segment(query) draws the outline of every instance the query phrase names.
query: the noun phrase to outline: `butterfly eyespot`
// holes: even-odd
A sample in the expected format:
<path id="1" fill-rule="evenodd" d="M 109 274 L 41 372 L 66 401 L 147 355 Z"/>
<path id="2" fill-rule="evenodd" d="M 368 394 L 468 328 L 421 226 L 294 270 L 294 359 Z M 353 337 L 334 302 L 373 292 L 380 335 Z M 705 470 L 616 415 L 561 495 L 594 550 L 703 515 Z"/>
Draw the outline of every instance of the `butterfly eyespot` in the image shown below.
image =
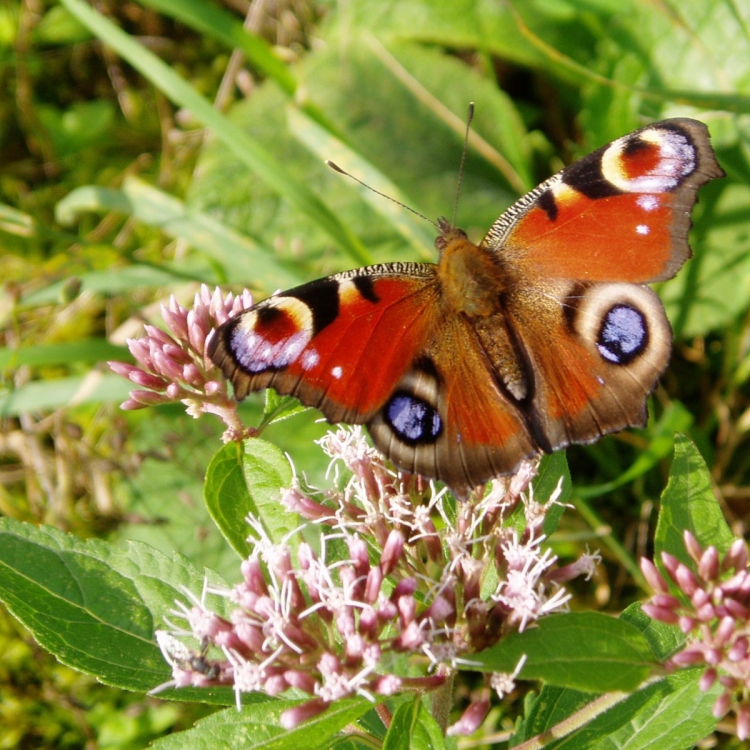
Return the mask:
<path id="1" fill-rule="evenodd" d="M 645 316 L 637 309 L 629 305 L 620 304 L 614 306 L 606 313 L 602 322 L 596 345 L 598 350 L 603 358 L 612 363 L 623 365 L 630 362 L 648 347 L 648 328 Z"/>
<path id="2" fill-rule="evenodd" d="M 410 444 L 431 443 L 437 440 L 442 431 L 442 421 L 438 413 L 429 403 L 410 394 L 401 392 L 394 394 L 386 405 L 384 411 L 386 421 L 399 439 Z"/>

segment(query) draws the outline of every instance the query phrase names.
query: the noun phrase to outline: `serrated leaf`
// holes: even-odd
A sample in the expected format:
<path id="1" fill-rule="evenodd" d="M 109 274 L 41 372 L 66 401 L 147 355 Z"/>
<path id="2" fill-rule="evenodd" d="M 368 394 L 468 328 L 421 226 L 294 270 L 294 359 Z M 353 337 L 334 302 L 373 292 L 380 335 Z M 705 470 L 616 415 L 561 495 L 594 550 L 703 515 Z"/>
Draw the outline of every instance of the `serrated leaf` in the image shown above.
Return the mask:
<path id="1" fill-rule="evenodd" d="M 148 691 L 169 679 L 170 671 L 153 638 L 154 629 L 162 625 L 163 618 L 173 607 L 176 599 L 185 600 L 184 588 L 199 594 L 204 584 L 205 572 L 194 567 L 183 557 L 170 558 L 144 544 L 132 542 L 122 549 L 98 540 L 82 541 L 50 527 L 36 527 L 3 517 L 0 521 L 0 597 L 9 609 L 31 632 L 36 640 L 66 665 L 96 677 L 104 683 L 131 690 Z M 184 690 L 170 694 L 185 700 L 197 698 L 206 702 L 231 703 L 231 690 L 205 690 Z M 216 586 L 227 585 L 214 574 L 211 581 Z"/>
<path id="2" fill-rule="evenodd" d="M 401 704 L 394 714 L 383 744 L 383 750 L 445 750 L 446 744 L 444 736 L 435 720 L 426 709 L 423 702 L 419 697 L 415 697 L 412 701 Z"/>
<path id="3" fill-rule="evenodd" d="M 637 627 L 647 640 L 657 660 L 663 661 L 685 645 L 686 637 L 677 626 L 667 624 L 653 619 L 645 614 L 642 610 L 640 602 L 636 602 L 624 610 L 619 618 Z"/>
<path id="4" fill-rule="evenodd" d="M 271 443 L 257 438 L 251 438 L 240 443 L 228 443 L 216 453 L 207 470 L 204 496 L 210 513 L 227 540 L 242 558 L 247 557 L 254 548 L 246 541 L 250 531 L 247 520 L 249 514 L 261 521 L 268 536 L 275 542 L 279 542 L 295 525 L 293 518 L 280 504 L 280 491 L 291 484 L 292 472 L 288 461 L 282 452 Z"/>
<path id="5" fill-rule="evenodd" d="M 526 660 L 520 675 L 521 679 L 539 679 L 549 684 L 574 688 L 592 692 L 604 692 L 614 690 L 631 690 L 638 686 L 657 665 L 647 641 L 637 628 L 624 621 L 595 612 L 554 615 L 543 619 L 535 627 L 507 637 L 494 647 L 472 657 L 472 661 L 480 662 L 482 670 L 512 673 L 522 656 L 526 654 Z"/>
<path id="6" fill-rule="evenodd" d="M 265 397 L 264 408 L 260 426 L 263 427 L 283 421 L 308 410 L 308 407 L 303 406 L 297 399 L 291 396 L 281 396 L 272 388 L 265 389 Z"/>
<path id="7" fill-rule="evenodd" d="M 650 750 L 688 750 L 713 731 L 717 722 L 712 713 L 713 704 L 722 688 L 718 683 L 707 693 L 702 692 L 698 685 L 701 670 L 684 670 L 637 691 L 598 715 L 592 712 L 591 720 L 562 739 L 556 741 L 548 734 L 544 747 L 550 750 Z M 522 723 L 519 735 L 511 746 L 546 732 L 555 733 L 554 727 L 577 711 L 586 712 L 586 694 L 577 691 L 545 686 L 527 718 Z"/>
<path id="8" fill-rule="evenodd" d="M 674 457 L 667 486 L 662 494 L 660 511 L 655 536 L 655 560 L 659 563 L 662 550 L 668 552 L 689 566 L 694 565 L 684 546 L 683 532 L 688 529 L 703 547 L 714 545 L 722 555 L 734 541 L 734 536 L 728 526 L 713 491 L 711 477 L 705 462 L 694 444 L 685 435 L 677 435 L 675 441 Z"/>
<path id="9" fill-rule="evenodd" d="M 287 750 L 291 748 L 302 748 L 310 750 L 327 746 L 335 735 L 370 709 L 372 704 L 363 698 L 352 698 L 334 702 L 325 712 L 291 729 L 281 728 L 279 718 L 284 711 L 299 705 L 300 701 L 277 700 L 242 707 L 240 711 L 232 709 L 216 713 L 200 721 L 191 729 L 162 738 L 149 746 L 155 750 L 216 750 L 220 748 L 241 748 L 245 750 Z"/>

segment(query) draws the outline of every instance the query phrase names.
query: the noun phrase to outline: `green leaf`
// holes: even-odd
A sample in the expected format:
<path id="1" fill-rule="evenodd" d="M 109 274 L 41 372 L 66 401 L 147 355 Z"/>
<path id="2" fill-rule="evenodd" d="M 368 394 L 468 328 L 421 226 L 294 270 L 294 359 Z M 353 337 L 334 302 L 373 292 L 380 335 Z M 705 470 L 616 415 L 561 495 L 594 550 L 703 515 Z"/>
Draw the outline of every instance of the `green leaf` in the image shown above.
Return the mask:
<path id="1" fill-rule="evenodd" d="M 303 406 L 296 398 L 289 396 L 281 396 L 272 388 L 265 389 L 265 400 L 261 426 L 263 427 L 283 421 L 308 410 L 308 407 Z"/>
<path id="2" fill-rule="evenodd" d="M 241 710 L 229 709 L 214 714 L 200 721 L 191 729 L 165 737 L 150 744 L 152 750 L 215 750 L 219 748 L 241 748 L 245 750 L 286 750 L 290 748 L 302 748 L 312 750 L 328 746 L 332 739 L 345 727 L 353 723 L 371 708 L 372 704 L 363 698 L 352 698 L 335 702 L 323 713 L 291 729 L 283 729 L 278 720 L 284 711 L 300 705 L 301 701 L 277 700 L 243 706 Z"/>
<path id="3" fill-rule="evenodd" d="M 515 747 L 523 740 L 538 737 L 549 750 L 651 750 L 666 748 L 677 750 L 693 748 L 716 728 L 717 721 L 712 714 L 712 707 L 722 688 L 718 683 L 705 694 L 698 688 L 700 670 L 684 670 L 639 690 L 598 715 L 593 711 L 590 719 L 583 726 L 557 741 L 553 741 L 562 731 L 553 729 L 578 711 L 585 715 L 590 695 L 578 691 L 547 686 L 543 688 L 530 713 L 523 721 L 511 747 Z"/>
<path id="4" fill-rule="evenodd" d="M 66 665 L 96 677 L 104 683 L 126 689 L 144 691 L 152 689 L 169 679 L 170 671 L 153 638 L 154 631 L 173 607 L 176 599 L 185 600 L 184 588 L 198 593 L 203 589 L 205 573 L 180 557 L 170 558 L 146 545 L 133 542 L 122 549 L 98 540 L 81 541 L 50 527 L 36 527 L 3 517 L 0 521 L 0 598 L 8 608 L 31 632 L 36 640 Z M 232 703 L 232 692 L 226 689 L 205 690 L 182 690 L 169 694 L 185 700 L 199 699 L 206 702 Z M 213 574 L 210 581 L 216 586 L 227 585 Z M 214 609 L 222 611 L 225 603 L 217 601 Z"/>
<path id="5" fill-rule="evenodd" d="M 261 521 L 266 532 L 272 541 L 279 542 L 295 525 L 294 518 L 280 504 L 280 491 L 290 486 L 292 479 L 292 472 L 288 461 L 282 452 L 271 443 L 257 438 L 250 438 L 241 443 L 228 443 L 217 452 L 207 470 L 204 496 L 210 513 L 229 543 L 242 558 L 247 557 L 254 547 L 246 541 L 250 531 L 247 520 L 249 514 Z"/>
<path id="6" fill-rule="evenodd" d="M 426 709 L 421 699 L 418 695 L 413 700 L 401 704 L 394 714 L 383 745 L 383 750 L 444 750 L 446 746 L 446 741 L 436 721 Z"/>
<path id="7" fill-rule="evenodd" d="M 555 615 L 542 619 L 537 626 L 505 638 L 496 646 L 473 657 L 472 661 L 480 661 L 482 670 L 512 673 L 523 655 L 527 657 L 521 673 L 521 679 L 539 679 L 549 684 L 574 688 L 592 692 L 604 692 L 614 690 L 632 690 L 640 684 L 657 665 L 647 641 L 638 629 L 626 622 L 600 613 L 588 612 Z"/>
<path id="8" fill-rule="evenodd" d="M 726 523 L 723 512 L 715 497 L 710 474 L 704 460 L 695 446 L 686 436 L 678 435 L 675 441 L 674 457 L 668 483 L 661 497 L 661 507 L 655 535 L 655 560 L 659 561 L 662 550 L 668 552 L 692 568 L 693 563 L 685 548 L 682 532 L 689 530 L 703 547 L 711 545 L 716 547 L 720 555 L 726 552 L 734 540 L 734 536 Z"/>

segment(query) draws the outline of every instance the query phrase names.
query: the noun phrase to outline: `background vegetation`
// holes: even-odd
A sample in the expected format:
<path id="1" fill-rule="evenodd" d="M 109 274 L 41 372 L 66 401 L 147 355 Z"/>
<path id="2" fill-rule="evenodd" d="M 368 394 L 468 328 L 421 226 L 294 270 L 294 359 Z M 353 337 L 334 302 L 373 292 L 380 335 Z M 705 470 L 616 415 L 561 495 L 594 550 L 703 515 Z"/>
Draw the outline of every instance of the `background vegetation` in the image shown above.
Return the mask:
<path id="1" fill-rule="evenodd" d="M 123 414 L 116 405 L 127 396 L 128 383 L 107 371 L 105 359 L 129 359 L 123 340 L 158 318 L 158 303 L 171 293 L 187 303 L 199 283 L 250 288 L 259 295 L 370 261 L 434 258 L 431 227 L 324 168 L 328 158 L 430 217 L 452 213 L 466 107 L 477 104 L 457 221 L 476 240 L 516 197 L 570 161 L 650 120 L 683 114 L 707 121 L 726 178 L 702 189 L 691 242 L 695 256 L 677 278 L 659 287 L 675 331 L 674 359 L 655 396 L 649 426 L 568 451 L 578 514 L 567 513 L 554 542 L 563 557 L 588 544 L 606 557 L 598 579 L 579 604 L 616 612 L 643 595 L 635 561 L 649 549 L 656 500 L 665 484 L 675 429 L 690 434 L 710 466 L 715 489 L 735 534 L 745 532 L 750 484 L 750 316 L 750 4 L 745 0 L 531 0 L 515 3 L 492 0 L 357 0 L 347 3 L 144 0 L 140 2 L 8 0 L 0 9 L 0 514 L 120 542 L 134 538 L 234 577 L 234 557 L 206 516 L 201 495 L 204 470 L 219 444 L 220 426 L 168 407 Z M 189 725 L 202 711 L 107 689 L 49 659 L 10 616 L 0 618 L 0 747 L 141 747 L 161 733 Z M 297 470 L 322 483 L 325 467 L 312 441 L 324 428 L 308 412 L 263 433 L 291 454 Z M 248 424 L 258 420 L 263 405 L 259 397 L 245 406 Z"/>

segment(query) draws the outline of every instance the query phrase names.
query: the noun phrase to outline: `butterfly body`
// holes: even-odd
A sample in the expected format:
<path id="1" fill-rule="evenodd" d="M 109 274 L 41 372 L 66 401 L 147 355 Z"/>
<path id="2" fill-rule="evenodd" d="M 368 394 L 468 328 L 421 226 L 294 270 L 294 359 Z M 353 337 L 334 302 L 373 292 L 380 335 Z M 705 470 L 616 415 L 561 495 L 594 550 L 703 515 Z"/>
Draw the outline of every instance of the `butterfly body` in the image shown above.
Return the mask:
<path id="1" fill-rule="evenodd" d="M 687 242 L 692 207 L 701 184 L 722 174 L 713 155 L 704 124 L 680 118 L 653 124 L 603 147 L 546 181 L 503 213 L 478 246 L 445 220 L 438 221 L 439 264 L 389 263 L 344 272 L 271 297 L 224 324 L 210 342 L 209 354 L 232 382 L 238 399 L 267 386 L 320 409 L 329 421 L 366 424 L 376 446 L 400 468 L 444 480 L 459 495 L 493 476 L 512 471 L 522 459 L 577 443 L 590 442 L 607 433 L 646 423 L 646 399 L 669 361 L 672 333 L 658 296 L 644 283 L 671 278 L 690 254 Z"/>

